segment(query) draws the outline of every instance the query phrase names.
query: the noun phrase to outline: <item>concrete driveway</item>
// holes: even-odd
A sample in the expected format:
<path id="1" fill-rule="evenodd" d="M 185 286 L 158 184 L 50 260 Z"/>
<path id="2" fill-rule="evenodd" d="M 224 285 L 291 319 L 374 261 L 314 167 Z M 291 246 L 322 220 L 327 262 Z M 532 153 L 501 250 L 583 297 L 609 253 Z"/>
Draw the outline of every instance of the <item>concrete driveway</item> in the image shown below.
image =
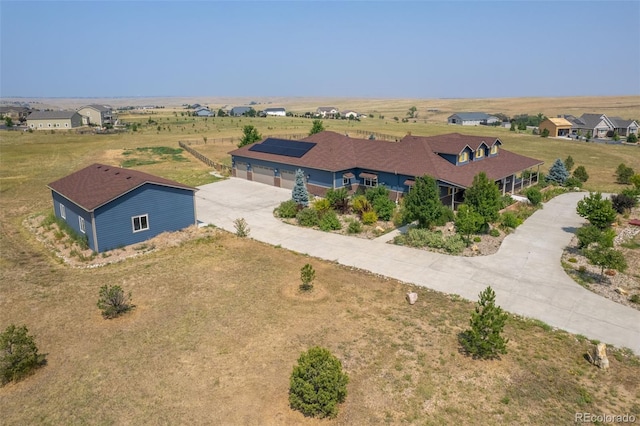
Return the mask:
<path id="1" fill-rule="evenodd" d="M 630 348 L 640 356 L 640 311 L 618 304 L 584 289 L 567 276 L 559 263 L 563 249 L 570 241 L 576 228 L 585 222 L 575 212 L 576 203 L 585 195 L 581 193 L 570 193 L 553 199 L 504 240 L 500 250 L 494 255 L 473 258 L 450 256 L 388 244 L 383 239 L 368 240 L 287 225 L 273 217 L 273 209 L 291 196 L 291 191 L 241 179 L 230 179 L 202 186 L 196 194 L 197 215 L 201 222 L 214 225 L 234 233 L 233 220 L 243 217 L 251 229 L 250 238 L 316 257 L 367 270 L 372 272 L 446 293 L 459 295 L 475 302 L 479 293 L 490 284 L 496 292 L 497 303 L 509 312 L 541 320 L 552 326 L 618 346 Z"/>

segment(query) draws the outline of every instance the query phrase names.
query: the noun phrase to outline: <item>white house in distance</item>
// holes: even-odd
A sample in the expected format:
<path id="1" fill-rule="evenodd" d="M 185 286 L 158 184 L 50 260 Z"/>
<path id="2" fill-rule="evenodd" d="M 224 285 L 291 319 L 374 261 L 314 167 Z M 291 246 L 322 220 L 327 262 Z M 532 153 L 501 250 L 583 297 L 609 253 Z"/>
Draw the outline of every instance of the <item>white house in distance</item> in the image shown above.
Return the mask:
<path id="1" fill-rule="evenodd" d="M 489 125 L 500 121 L 500 118 L 481 112 L 461 112 L 452 115 L 448 117 L 448 124 L 463 125 L 471 126 L 484 125 Z"/>
<path id="2" fill-rule="evenodd" d="M 269 116 L 286 116 L 286 112 L 285 108 L 277 107 L 273 107 L 275 108 L 267 108 L 263 110 L 264 115 Z"/>
<path id="3" fill-rule="evenodd" d="M 339 112 L 338 108 L 332 107 L 318 107 L 315 114 L 324 118 L 331 117 L 335 117 Z"/>
<path id="4" fill-rule="evenodd" d="M 83 117 L 76 111 L 66 111 L 33 111 L 27 118 L 27 126 L 32 129 L 37 130 L 59 130 L 70 129 L 80 127 L 83 125 Z"/>

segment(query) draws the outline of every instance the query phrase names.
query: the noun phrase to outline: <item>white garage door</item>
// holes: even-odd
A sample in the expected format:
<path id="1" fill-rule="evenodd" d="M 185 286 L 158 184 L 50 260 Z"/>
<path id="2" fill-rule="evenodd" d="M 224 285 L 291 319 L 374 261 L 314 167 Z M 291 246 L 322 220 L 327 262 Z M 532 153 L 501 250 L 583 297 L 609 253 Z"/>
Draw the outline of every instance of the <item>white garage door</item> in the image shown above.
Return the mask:
<path id="1" fill-rule="evenodd" d="M 295 171 L 283 170 L 281 172 L 281 183 L 280 185 L 282 188 L 293 189 L 293 188 L 295 184 Z"/>
<path id="2" fill-rule="evenodd" d="M 253 166 L 253 181 L 260 182 L 274 186 L 274 172 L 273 168 L 271 168 L 255 165 L 257 166 Z"/>
<path id="3" fill-rule="evenodd" d="M 236 177 L 247 179 L 247 163 L 237 162 L 236 163 Z"/>

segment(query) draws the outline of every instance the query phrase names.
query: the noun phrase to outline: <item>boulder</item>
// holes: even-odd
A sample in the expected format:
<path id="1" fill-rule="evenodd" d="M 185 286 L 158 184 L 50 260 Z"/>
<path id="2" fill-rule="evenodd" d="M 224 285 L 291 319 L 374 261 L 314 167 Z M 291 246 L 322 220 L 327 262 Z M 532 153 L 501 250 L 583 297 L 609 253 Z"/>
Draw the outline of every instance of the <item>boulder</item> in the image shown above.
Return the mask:
<path id="1" fill-rule="evenodd" d="M 408 292 L 406 295 L 406 299 L 410 305 L 414 305 L 418 298 L 418 297 L 417 293 L 413 292 Z"/>
<path id="2" fill-rule="evenodd" d="M 619 287 L 615 289 L 616 292 L 624 296 L 628 295 L 628 291 L 622 288 Z"/>
<path id="3" fill-rule="evenodd" d="M 599 343 L 594 350 L 593 356 L 589 353 L 589 360 L 595 365 L 602 369 L 609 369 L 609 361 L 607 357 L 606 350 L 606 343 Z"/>

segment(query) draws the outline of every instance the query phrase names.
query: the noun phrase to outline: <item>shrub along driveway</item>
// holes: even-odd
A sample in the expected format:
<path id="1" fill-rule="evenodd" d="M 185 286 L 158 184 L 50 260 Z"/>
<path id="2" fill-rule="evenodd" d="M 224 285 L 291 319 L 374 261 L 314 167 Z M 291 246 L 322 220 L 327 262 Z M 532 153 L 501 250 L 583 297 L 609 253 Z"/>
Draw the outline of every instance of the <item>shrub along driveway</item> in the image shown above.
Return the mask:
<path id="1" fill-rule="evenodd" d="M 233 221 L 242 216 L 249 224 L 251 238 L 312 256 L 367 270 L 372 272 L 446 293 L 459 295 L 475 302 L 479 293 L 490 284 L 495 291 L 497 303 L 509 312 L 541 320 L 552 326 L 618 346 L 631 348 L 636 354 L 640 354 L 640 312 L 599 296 L 581 287 L 566 275 L 560 264 L 563 249 L 569 242 L 576 228 L 585 222 L 575 212 L 577 202 L 583 197 L 584 193 L 570 193 L 554 198 L 505 239 L 499 251 L 495 255 L 474 258 L 450 256 L 388 244 L 378 240 L 367 240 L 288 225 L 273 217 L 273 210 L 280 202 L 290 198 L 291 191 L 239 179 L 231 179 L 202 186 L 196 194 L 198 220 L 206 224 L 212 224 L 235 233 Z"/>

